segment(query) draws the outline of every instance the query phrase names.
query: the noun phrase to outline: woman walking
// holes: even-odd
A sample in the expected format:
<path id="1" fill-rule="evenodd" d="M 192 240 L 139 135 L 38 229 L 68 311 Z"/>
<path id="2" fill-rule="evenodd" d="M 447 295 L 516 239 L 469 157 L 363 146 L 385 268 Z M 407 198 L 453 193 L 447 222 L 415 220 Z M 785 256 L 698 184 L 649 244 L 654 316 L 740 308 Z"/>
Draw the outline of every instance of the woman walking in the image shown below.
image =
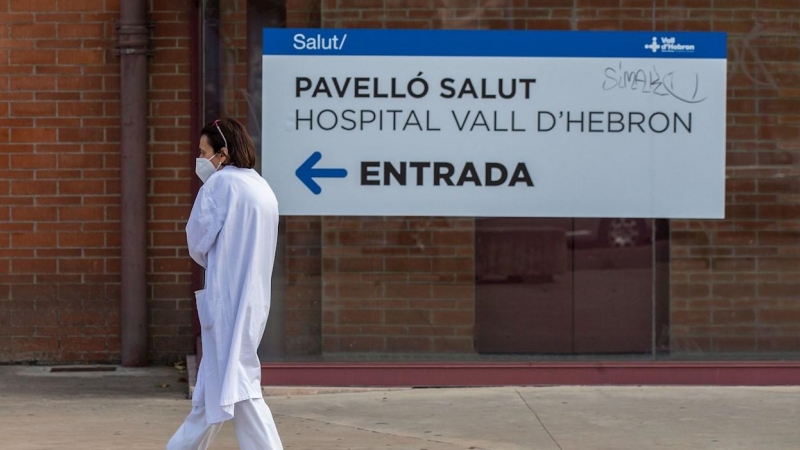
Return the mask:
<path id="1" fill-rule="evenodd" d="M 276 248 L 279 218 L 277 201 L 268 183 L 253 169 L 256 161 L 255 149 L 251 139 L 242 125 L 233 119 L 222 119 L 206 125 L 201 132 L 200 155 L 196 161 L 196 173 L 204 183 L 197 196 L 186 229 L 190 257 L 205 269 L 205 289 L 196 292 L 197 309 L 202 329 L 202 356 L 192 401 L 192 411 L 167 444 L 167 450 L 206 450 L 225 421 L 231 419 L 241 450 L 282 450 L 282 445 L 270 410 L 263 399 L 261 389 L 261 368 L 257 350 L 265 329 L 270 307 L 271 279 Z"/>

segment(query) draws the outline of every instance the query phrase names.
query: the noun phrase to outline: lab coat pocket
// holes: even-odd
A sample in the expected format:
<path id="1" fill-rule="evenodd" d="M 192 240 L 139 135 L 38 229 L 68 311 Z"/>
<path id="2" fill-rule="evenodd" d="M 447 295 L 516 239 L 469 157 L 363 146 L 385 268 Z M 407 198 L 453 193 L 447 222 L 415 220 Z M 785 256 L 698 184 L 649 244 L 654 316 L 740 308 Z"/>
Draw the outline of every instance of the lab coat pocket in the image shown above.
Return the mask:
<path id="1" fill-rule="evenodd" d="M 195 292 L 198 315 L 201 326 L 204 330 L 209 330 L 213 327 L 214 317 L 212 306 L 207 296 L 206 289 L 202 290 L 199 290 Z"/>

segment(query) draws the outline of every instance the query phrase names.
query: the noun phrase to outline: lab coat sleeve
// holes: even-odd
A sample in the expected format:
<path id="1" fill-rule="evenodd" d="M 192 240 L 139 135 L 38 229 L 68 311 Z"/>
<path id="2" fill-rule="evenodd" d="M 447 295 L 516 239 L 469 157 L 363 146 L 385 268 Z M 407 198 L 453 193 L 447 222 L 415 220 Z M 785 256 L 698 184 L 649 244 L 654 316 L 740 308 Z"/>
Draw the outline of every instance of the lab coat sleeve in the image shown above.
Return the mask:
<path id="1" fill-rule="evenodd" d="M 207 263 L 208 253 L 214 243 L 222 227 L 222 221 L 223 219 L 211 192 L 207 189 L 201 188 L 193 206 L 189 220 L 186 227 L 188 247 L 191 258 L 204 268 L 207 268 Z"/>

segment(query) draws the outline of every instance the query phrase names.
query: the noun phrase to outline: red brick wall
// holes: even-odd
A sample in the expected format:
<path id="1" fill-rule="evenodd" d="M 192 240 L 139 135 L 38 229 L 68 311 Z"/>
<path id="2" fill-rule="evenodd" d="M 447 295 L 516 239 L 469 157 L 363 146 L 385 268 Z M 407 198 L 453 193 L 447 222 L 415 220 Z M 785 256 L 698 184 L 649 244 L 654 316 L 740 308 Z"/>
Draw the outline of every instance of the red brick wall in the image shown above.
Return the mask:
<path id="1" fill-rule="evenodd" d="M 474 219 L 325 217 L 322 224 L 323 350 L 327 352 L 350 352 L 369 351 L 392 352 L 470 352 L 473 348 L 473 331 L 475 307 L 474 284 Z"/>
<path id="2" fill-rule="evenodd" d="M 307 27 L 312 28 L 316 28 L 320 26 L 322 2 L 315 0 L 287 0 L 286 5 L 286 19 L 287 27 L 294 28 L 302 28 Z"/>
<path id="3" fill-rule="evenodd" d="M 191 327 L 191 311 L 194 300 L 191 283 L 191 260 L 186 249 L 185 226 L 192 204 L 191 188 L 196 150 L 191 148 L 190 117 L 190 27 L 191 14 L 190 3 L 182 0 L 148 0 L 148 19 L 154 24 L 152 45 L 155 52 L 148 65 L 149 78 L 148 97 L 149 104 L 148 127 L 150 132 L 148 177 L 150 188 L 148 199 L 148 246 L 149 319 L 149 355 L 153 361 L 170 361 L 192 352 L 194 345 Z M 118 59 L 110 60 L 109 70 L 119 72 Z M 115 91 L 114 100 L 119 97 Z"/>
<path id="4" fill-rule="evenodd" d="M 800 4 L 795 0 L 657 0 L 654 14 L 651 0 L 539 0 L 525 4 L 514 0 L 292 0 L 287 3 L 288 26 L 552 29 L 720 30 L 729 32 L 728 219 L 720 221 L 672 221 L 671 346 L 677 352 L 699 352 L 797 350 L 800 346 L 800 185 L 797 166 L 800 159 Z M 113 52 L 119 0 L 0 0 L 0 169 L 0 361 L 115 361 L 119 359 L 119 64 Z M 473 313 L 471 219 L 327 218 L 285 218 L 287 247 L 286 346 L 289 355 L 361 350 L 438 352 L 471 350 Z M 148 207 L 151 359 L 169 361 L 191 350 L 191 274 L 183 230 L 190 207 L 193 151 L 189 146 L 189 1 L 150 0 L 149 19 L 154 22 L 154 56 L 150 61 Z M 245 119 L 246 56 L 244 48 L 245 0 L 223 4 L 223 107 L 226 114 Z"/>
<path id="5" fill-rule="evenodd" d="M 322 303 L 321 220 L 317 218 L 293 217 L 285 217 L 286 259 L 285 299 L 286 303 L 285 326 L 285 346 L 287 355 L 318 355 L 321 349 Z"/>
<path id="6" fill-rule="evenodd" d="M 317 355 L 321 352 L 322 314 L 322 302 L 321 219 L 317 217 L 285 217 L 286 261 L 285 299 L 286 303 L 285 328 L 285 344 L 286 354 L 290 356 L 307 355 Z M 308 0 L 288 0 L 286 7 L 287 27 L 315 28 L 320 26 L 320 2 Z"/>
<path id="7" fill-rule="evenodd" d="M 662 30 L 725 31 L 729 33 L 728 168 L 727 221 L 672 221 L 671 347 L 674 352 L 783 351 L 800 349 L 800 182 L 798 168 L 800 153 L 800 3 L 793 0 L 734 1 L 690 0 L 656 0 L 654 9 L 652 0 L 541 0 L 524 5 L 512 0 L 483 1 L 464 0 L 327 0 L 321 3 L 323 27 L 559 29 L 594 30 Z M 333 219 L 323 222 L 324 346 L 327 351 L 388 350 L 389 335 L 406 336 L 415 320 L 430 320 L 432 311 L 418 308 L 405 327 L 391 327 L 390 313 L 368 310 L 383 303 L 398 306 L 387 300 L 385 277 L 392 278 L 391 261 L 405 261 L 407 249 L 386 248 L 387 254 L 379 253 L 389 242 L 374 231 L 352 232 L 373 222 Z M 360 254 L 366 273 L 349 273 L 341 268 L 341 261 L 348 261 Z M 415 268 L 432 275 L 429 262 L 417 262 Z M 430 343 L 419 340 L 414 350 L 431 351 Z M 403 229 L 403 218 L 386 222 Z M 417 298 L 417 292 L 408 294 L 408 300 Z"/>
<path id="8" fill-rule="evenodd" d="M 800 1 L 761 0 L 755 10 L 755 1 L 730 2 L 731 8 L 711 10 L 673 10 L 665 26 L 691 23 L 694 28 L 729 31 L 729 43 L 727 191 L 726 221 L 672 221 L 672 350 L 678 352 L 746 352 L 799 351 L 800 345 L 800 148 Z"/>
<path id="9" fill-rule="evenodd" d="M 4 125 L 0 131 L 0 361 L 119 361 L 120 200 L 119 115 L 119 64 L 114 52 L 119 0 L 0 0 L 0 116 Z M 150 62 L 149 118 L 148 279 L 150 286 L 150 353 L 153 360 L 170 360 L 191 350 L 190 268 L 183 231 L 190 204 L 191 157 L 189 153 L 189 27 L 188 2 L 152 0 L 149 19 L 155 22 L 154 45 L 157 54 Z"/>
<path id="10" fill-rule="evenodd" d="M 221 26 L 220 32 L 221 60 L 221 90 L 220 97 L 223 116 L 232 117 L 246 125 L 248 112 L 247 79 L 248 56 L 247 51 L 247 6 L 245 0 L 230 0 L 220 2 L 221 6 L 220 16 Z"/>

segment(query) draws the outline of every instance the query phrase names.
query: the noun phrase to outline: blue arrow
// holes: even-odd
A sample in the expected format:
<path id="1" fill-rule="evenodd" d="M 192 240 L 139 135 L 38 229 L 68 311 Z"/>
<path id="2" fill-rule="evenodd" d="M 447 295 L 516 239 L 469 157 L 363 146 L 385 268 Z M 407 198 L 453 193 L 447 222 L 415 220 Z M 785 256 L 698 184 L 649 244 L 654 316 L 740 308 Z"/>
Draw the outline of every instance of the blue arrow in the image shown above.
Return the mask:
<path id="1" fill-rule="evenodd" d="M 315 195 L 319 195 L 321 192 L 321 188 L 314 180 L 314 178 L 343 178 L 347 176 L 347 171 L 344 169 L 326 169 L 314 168 L 317 162 L 319 162 L 322 156 L 320 152 L 314 152 L 296 171 L 296 175 Z"/>

